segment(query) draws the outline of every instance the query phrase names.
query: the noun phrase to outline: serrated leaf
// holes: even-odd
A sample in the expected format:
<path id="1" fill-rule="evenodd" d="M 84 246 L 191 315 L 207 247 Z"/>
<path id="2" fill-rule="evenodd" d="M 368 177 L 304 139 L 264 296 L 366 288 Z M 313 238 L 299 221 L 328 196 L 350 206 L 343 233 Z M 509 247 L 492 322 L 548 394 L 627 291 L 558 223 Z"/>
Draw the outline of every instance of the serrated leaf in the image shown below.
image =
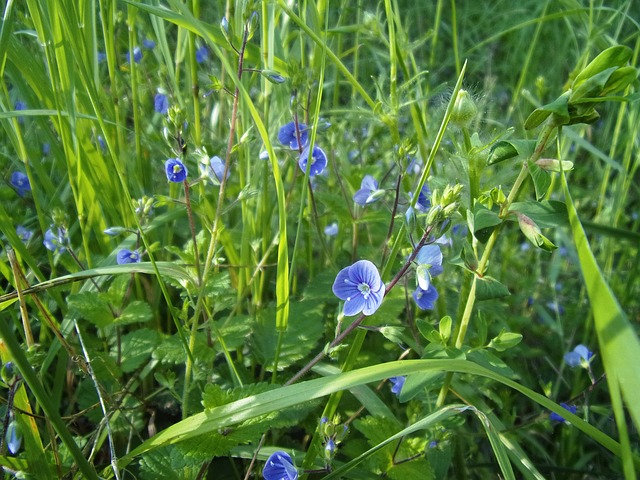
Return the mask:
<path id="1" fill-rule="evenodd" d="M 203 461 L 193 457 L 186 456 L 175 446 L 171 445 L 148 453 L 140 458 L 139 463 L 140 467 L 139 478 L 143 480 L 155 480 L 159 478 L 170 480 L 191 480 L 197 477 Z"/>
<path id="2" fill-rule="evenodd" d="M 157 347 L 153 352 L 152 357 L 163 364 L 169 364 L 182 365 L 186 362 L 187 356 L 183 343 L 177 333 L 161 340 Z M 200 361 L 205 362 L 212 362 L 215 357 L 215 352 L 208 344 L 206 336 L 203 332 L 196 333 L 195 350 Z"/>
<path id="3" fill-rule="evenodd" d="M 288 327 L 283 336 L 278 365 L 278 369 L 283 369 L 308 356 L 314 351 L 324 331 L 323 318 L 323 304 L 315 301 L 291 302 Z M 253 334 L 250 339 L 250 347 L 257 360 L 263 364 L 263 369 L 272 370 L 279 334 L 276 329 L 274 308 L 270 307 L 259 312 Z"/>
<path id="4" fill-rule="evenodd" d="M 487 165 L 492 165 L 507 160 L 518 157 L 529 158 L 534 151 L 536 144 L 536 140 L 521 140 L 505 140 L 497 142 L 491 149 L 487 159 Z"/>
<path id="5" fill-rule="evenodd" d="M 156 331 L 149 329 L 138 329 L 126 334 L 121 337 L 121 370 L 126 373 L 134 371 L 147 360 L 151 358 L 151 354 L 156 348 L 160 339 L 160 335 Z"/>
<path id="6" fill-rule="evenodd" d="M 475 281 L 477 282 L 476 289 L 476 299 L 479 301 L 500 298 L 511 295 L 507 287 L 494 278 L 489 276 L 485 276 L 483 277 L 476 277 Z"/>
<path id="7" fill-rule="evenodd" d="M 425 458 L 418 458 L 411 461 L 397 464 L 386 472 L 388 477 L 394 480 L 404 480 L 408 479 L 423 480 L 433 480 L 435 476 L 430 464 Z M 396 463 L 404 459 L 401 457 L 396 458 Z"/>
<path id="8" fill-rule="evenodd" d="M 518 212 L 523 214 L 530 218 L 541 228 L 548 228 L 568 225 L 568 219 L 566 206 L 563 202 L 555 201 L 527 201 L 525 202 L 516 202 L 511 205 L 509 209 L 510 212 Z"/>
<path id="9" fill-rule="evenodd" d="M 241 399 L 277 388 L 277 385 L 273 385 L 265 383 L 257 383 L 231 389 L 225 389 L 216 384 L 206 384 L 202 398 L 202 404 L 205 409 L 211 409 Z"/>
<path id="10" fill-rule="evenodd" d="M 67 302 L 69 309 L 69 314 L 88 321 L 99 327 L 103 328 L 112 324 L 114 320 L 113 314 L 107 303 L 98 292 L 82 292 L 75 294 L 69 295 Z"/>
<path id="11" fill-rule="evenodd" d="M 123 325 L 135 323 L 141 323 L 149 321 L 153 318 L 151 308 L 147 303 L 140 301 L 132 301 L 125 309 L 115 320 L 114 325 Z"/>

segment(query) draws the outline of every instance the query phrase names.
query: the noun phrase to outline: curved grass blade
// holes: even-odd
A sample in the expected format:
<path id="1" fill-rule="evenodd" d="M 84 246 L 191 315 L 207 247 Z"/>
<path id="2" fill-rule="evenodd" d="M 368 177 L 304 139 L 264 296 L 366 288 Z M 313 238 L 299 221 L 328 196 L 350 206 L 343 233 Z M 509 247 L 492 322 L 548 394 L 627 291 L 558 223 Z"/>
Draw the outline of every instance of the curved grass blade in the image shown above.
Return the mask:
<path id="1" fill-rule="evenodd" d="M 122 468 L 132 462 L 136 457 L 156 448 L 176 443 L 231 426 L 240 422 L 329 395 L 333 393 L 394 376 L 437 371 L 464 373 L 492 379 L 521 393 L 544 408 L 562 415 L 571 424 L 617 456 L 621 456 L 622 450 L 620 444 L 596 428 L 544 396 L 504 376 L 469 361 L 461 360 L 407 360 L 392 362 L 350 371 L 291 385 L 239 400 L 192 416 L 173 425 L 146 441 L 128 454 L 119 459 L 119 467 Z M 640 465 L 640 458 L 632 457 L 635 464 Z"/>

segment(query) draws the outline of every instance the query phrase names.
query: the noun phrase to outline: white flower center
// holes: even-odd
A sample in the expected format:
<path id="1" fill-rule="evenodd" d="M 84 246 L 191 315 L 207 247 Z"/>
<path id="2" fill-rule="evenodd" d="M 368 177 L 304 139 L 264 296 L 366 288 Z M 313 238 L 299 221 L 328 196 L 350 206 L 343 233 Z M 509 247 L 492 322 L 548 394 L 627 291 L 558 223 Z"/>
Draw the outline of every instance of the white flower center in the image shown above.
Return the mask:
<path id="1" fill-rule="evenodd" d="M 360 283 L 357 288 L 364 297 L 366 301 L 370 293 L 371 289 L 369 285 L 365 283 Z"/>

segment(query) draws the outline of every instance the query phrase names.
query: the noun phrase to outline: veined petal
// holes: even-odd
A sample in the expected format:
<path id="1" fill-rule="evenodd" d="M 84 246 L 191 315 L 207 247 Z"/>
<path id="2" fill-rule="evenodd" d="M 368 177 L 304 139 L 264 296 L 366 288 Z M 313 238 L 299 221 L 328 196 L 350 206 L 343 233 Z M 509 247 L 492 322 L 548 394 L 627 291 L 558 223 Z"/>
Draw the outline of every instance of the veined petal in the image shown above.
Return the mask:
<path id="1" fill-rule="evenodd" d="M 434 308 L 435 302 L 439 296 L 437 291 L 433 285 L 430 285 L 429 289 L 425 291 L 419 287 L 413 292 L 413 297 L 418 307 L 423 310 L 430 310 Z"/>
<path id="2" fill-rule="evenodd" d="M 361 189 L 366 189 L 367 190 L 374 191 L 378 189 L 378 183 L 374 178 L 373 176 L 369 175 L 365 175 L 361 183 Z"/>
<path id="3" fill-rule="evenodd" d="M 362 311 L 366 315 L 372 315 L 379 308 L 382 303 L 384 294 L 384 289 L 375 292 L 371 292 L 366 300 L 364 300 L 364 307 Z"/>
<path id="4" fill-rule="evenodd" d="M 420 264 L 425 264 L 430 265 L 433 267 L 436 265 L 441 266 L 443 257 L 439 246 L 434 244 L 430 244 L 425 246 L 421 248 L 416 257 L 416 262 Z"/>
<path id="5" fill-rule="evenodd" d="M 379 291 L 382 283 L 379 273 L 375 265 L 371 262 L 367 260 L 360 260 L 352 265 L 349 273 L 349 277 L 354 283 L 359 284 L 363 283 L 367 284 L 372 291 Z"/>
<path id="6" fill-rule="evenodd" d="M 347 298 L 357 296 L 355 295 L 360 295 L 360 291 L 358 290 L 357 285 L 350 277 L 350 269 L 353 267 L 346 267 L 339 272 L 334 282 L 332 289 L 333 293 L 341 300 L 347 300 Z"/>
<path id="7" fill-rule="evenodd" d="M 426 266 L 421 264 L 417 267 L 416 272 L 417 283 L 421 289 L 425 291 L 429 289 L 431 276 L 430 275 L 429 270 Z"/>
<path id="8" fill-rule="evenodd" d="M 362 294 L 359 292 L 355 296 L 347 298 L 345 301 L 343 309 L 343 314 L 346 316 L 352 316 L 357 314 L 366 309 L 367 304 Z M 369 298 L 373 298 L 370 295 Z"/>

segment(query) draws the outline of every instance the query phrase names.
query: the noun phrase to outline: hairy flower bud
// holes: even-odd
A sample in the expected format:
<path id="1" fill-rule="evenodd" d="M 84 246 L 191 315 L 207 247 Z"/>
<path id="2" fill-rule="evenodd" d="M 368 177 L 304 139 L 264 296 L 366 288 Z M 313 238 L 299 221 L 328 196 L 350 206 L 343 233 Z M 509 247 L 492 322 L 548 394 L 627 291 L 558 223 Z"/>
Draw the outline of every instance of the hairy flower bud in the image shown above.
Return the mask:
<path id="1" fill-rule="evenodd" d="M 456 97 L 450 120 L 453 124 L 461 128 L 468 127 L 477 114 L 478 110 L 473 100 L 467 91 L 463 89 L 460 89 Z"/>

